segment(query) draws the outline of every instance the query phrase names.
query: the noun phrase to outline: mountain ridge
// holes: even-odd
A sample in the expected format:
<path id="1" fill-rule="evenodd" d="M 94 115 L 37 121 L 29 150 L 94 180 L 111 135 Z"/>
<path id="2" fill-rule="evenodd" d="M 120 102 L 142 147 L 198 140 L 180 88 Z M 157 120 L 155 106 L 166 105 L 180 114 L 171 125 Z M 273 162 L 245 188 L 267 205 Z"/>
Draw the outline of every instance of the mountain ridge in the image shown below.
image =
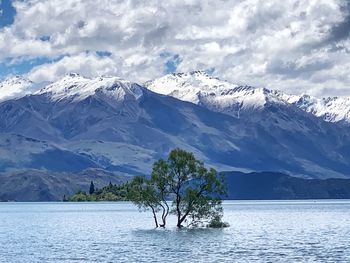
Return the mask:
<path id="1" fill-rule="evenodd" d="M 243 108 L 261 109 L 267 103 L 289 104 L 326 121 L 331 122 L 339 122 L 345 124 L 350 124 L 350 97 L 337 97 L 317 98 L 306 94 L 298 95 L 293 95 L 280 91 L 260 87 L 244 86 L 235 84 L 213 77 L 202 71 L 195 71 L 188 73 L 177 73 L 169 74 L 151 81 L 147 81 L 144 85 L 151 90 L 158 93 L 175 97 L 181 100 L 187 101 L 207 107 L 207 108 L 240 117 L 240 110 Z"/>
<path id="2" fill-rule="evenodd" d="M 181 100 L 186 101 L 200 105 L 216 111 L 223 112 L 239 117 L 241 108 L 250 109 L 261 109 L 268 102 L 283 104 L 287 103 L 328 122 L 336 122 L 346 125 L 350 125 L 350 97 L 328 97 L 318 98 L 307 94 L 293 95 L 277 90 L 272 90 L 265 88 L 234 84 L 210 75 L 203 71 L 194 71 L 187 73 L 172 73 L 156 79 L 145 82 L 143 85 L 154 92 L 174 97 Z M 92 78 L 85 77 L 76 73 L 69 73 L 62 78 L 55 82 L 48 83 L 36 83 L 24 77 L 20 76 L 10 77 L 0 82 L 0 101 L 20 98 L 27 95 L 37 94 L 47 92 L 53 91 L 55 88 L 64 86 L 64 80 L 75 79 L 77 83 L 71 82 L 71 85 L 80 84 L 78 80 L 88 83 L 94 80 L 96 86 L 98 82 L 102 82 L 106 83 L 116 81 L 123 82 L 127 85 L 129 82 L 117 77 L 108 76 Z M 74 94 L 74 89 L 56 92 L 56 99 L 64 97 L 68 94 Z M 85 89 L 85 95 L 81 93 L 81 97 L 88 96 L 94 89 Z M 88 87 L 93 88 L 91 84 Z"/>
<path id="3" fill-rule="evenodd" d="M 274 170 L 303 177 L 320 178 L 350 176 L 350 135 L 346 128 L 333 123 L 326 122 L 288 103 L 279 103 L 278 94 L 272 94 L 273 99 L 265 101 L 258 107 L 240 107 L 240 116 L 223 112 L 172 97 L 159 94 L 137 84 L 114 77 L 87 78 L 73 74 L 24 97 L 0 102 L 0 136 L 11 136 L 10 140 L 15 141 L 12 137 L 18 135 L 37 140 L 32 146 L 22 143 L 2 148 L 9 153 L 17 147 L 24 154 L 23 159 L 28 161 L 19 162 L 14 157 L 10 161 L 3 157 L 1 162 L 4 170 L 32 168 L 40 169 L 40 162 L 32 162 L 34 157 L 43 162 L 42 168 L 57 171 L 57 155 L 40 146 L 42 141 L 47 142 L 49 149 L 55 149 L 66 157 L 61 160 L 72 160 L 71 166 L 64 166 L 66 172 L 76 171 L 76 166 L 86 170 L 89 166 L 112 171 L 126 172 L 132 175 L 150 173 L 153 161 L 167 155 L 172 148 L 179 147 L 195 153 L 198 158 L 219 170 L 230 170 L 253 171 Z M 272 93 L 267 89 L 260 89 L 258 93 L 253 87 L 239 87 L 232 92 L 247 92 L 261 98 Z M 80 160 L 84 160 L 85 166 L 79 167 Z M 40 149 L 38 157 L 35 149 Z M 233 95 L 229 92 L 222 95 Z"/>

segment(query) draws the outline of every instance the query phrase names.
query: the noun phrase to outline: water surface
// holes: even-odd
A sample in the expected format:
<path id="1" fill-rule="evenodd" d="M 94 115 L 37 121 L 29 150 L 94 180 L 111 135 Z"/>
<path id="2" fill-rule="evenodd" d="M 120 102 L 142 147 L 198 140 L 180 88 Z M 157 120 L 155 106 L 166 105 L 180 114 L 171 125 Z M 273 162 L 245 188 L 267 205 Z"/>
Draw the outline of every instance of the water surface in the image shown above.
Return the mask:
<path id="1" fill-rule="evenodd" d="M 139 213 L 131 203 L 0 203 L 0 262 L 162 262 L 166 261 L 171 262 L 350 262 L 350 200 L 338 201 L 327 201 L 228 201 L 224 203 L 225 220 L 231 224 L 230 228 L 218 229 L 177 230 L 174 226 L 174 218 L 170 218 L 169 226 L 166 230 L 154 229 L 151 213 Z"/>

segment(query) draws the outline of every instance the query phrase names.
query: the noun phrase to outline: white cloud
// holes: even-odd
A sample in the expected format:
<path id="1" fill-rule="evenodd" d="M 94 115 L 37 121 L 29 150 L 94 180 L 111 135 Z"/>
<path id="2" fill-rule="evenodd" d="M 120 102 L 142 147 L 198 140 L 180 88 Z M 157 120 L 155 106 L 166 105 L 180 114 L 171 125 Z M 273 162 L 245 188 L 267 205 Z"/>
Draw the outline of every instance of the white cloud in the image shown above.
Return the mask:
<path id="1" fill-rule="evenodd" d="M 96 55 L 92 54 L 83 53 L 73 56 L 67 56 L 57 62 L 38 67 L 33 69 L 29 74 L 30 79 L 36 82 L 51 81 L 55 81 L 61 76 L 71 72 L 76 72 L 81 74 L 85 76 L 100 75 L 118 75 L 118 70 L 115 61 L 110 58 L 101 58 Z"/>
<path id="2" fill-rule="evenodd" d="M 161 70 L 161 64 L 157 68 L 153 66 L 157 63 L 152 63 L 146 55 L 142 57 L 136 54 L 127 58 L 126 61 L 114 56 L 100 57 L 96 53 L 86 52 L 70 56 L 66 56 L 57 62 L 46 64 L 33 68 L 28 74 L 29 79 L 35 82 L 54 81 L 58 79 L 62 76 L 72 72 L 78 73 L 84 76 L 91 77 L 106 75 L 113 76 L 113 75 L 120 76 L 133 81 L 145 81 L 149 78 L 142 78 L 142 76 L 138 76 L 138 71 L 151 72 L 148 74 L 155 74 Z"/>
<path id="3" fill-rule="evenodd" d="M 35 67 L 28 75 L 34 80 L 52 80 L 69 71 L 74 71 L 90 76 L 105 74 L 118 75 L 136 81 L 143 81 L 162 75 L 167 57 L 160 55 L 165 52 L 180 55 L 181 61 L 177 70 L 182 71 L 215 68 L 214 74 L 234 82 L 287 90 L 292 93 L 307 92 L 318 95 L 331 94 L 350 94 L 349 77 L 350 62 L 347 58 L 350 46 L 348 37 L 342 37 L 342 31 L 337 30 L 336 37 L 332 36 L 332 30 L 347 19 L 348 6 L 345 0 L 291 0 L 287 1 L 271 0 L 204 1 L 196 0 L 141 1 L 137 0 L 116 1 L 74 0 L 69 1 L 53 0 L 15 1 L 17 13 L 14 24 L 0 31 L 0 60 L 24 56 L 34 58 L 38 56 L 54 57 L 65 56 L 64 58 L 51 64 Z M 108 51 L 113 54 L 109 57 L 99 57 L 93 51 Z M 49 41 L 39 40 L 48 37 Z"/>

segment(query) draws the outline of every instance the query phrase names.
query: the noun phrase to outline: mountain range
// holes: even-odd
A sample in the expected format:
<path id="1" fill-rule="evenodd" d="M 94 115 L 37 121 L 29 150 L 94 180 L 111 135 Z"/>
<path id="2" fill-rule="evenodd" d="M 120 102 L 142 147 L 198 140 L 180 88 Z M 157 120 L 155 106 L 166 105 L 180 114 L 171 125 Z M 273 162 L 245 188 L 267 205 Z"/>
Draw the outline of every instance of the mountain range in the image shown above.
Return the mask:
<path id="1" fill-rule="evenodd" d="M 57 173 L 78 173 L 87 169 L 101 169 L 105 171 L 125 175 L 148 174 L 155 160 L 166 156 L 172 148 L 179 147 L 193 152 L 200 159 L 219 170 L 248 172 L 259 171 L 274 171 L 304 178 L 350 178 L 350 99 L 342 97 L 336 98 L 317 98 L 306 95 L 290 95 L 283 92 L 264 88 L 236 85 L 211 76 L 201 71 L 170 74 L 143 84 L 139 84 L 110 76 L 91 78 L 72 73 L 53 83 L 38 84 L 21 77 L 16 77 L 4 80 L 0 84 L 0 172 L 4 174 L 27 170 L 32 170 Z"/>
<path id="2" fill-rule="evenodd" d="M 272 103 L 282 105 L 286 104 L 291 105 L 315 116 L 319 117 L 328 122 L 350 124 L 350 97 L 337 97 L 317 98 L 306 94 L 300 95 L 291 95 L 280 91 L 254 87 L 250 86 L 243 86 L 230 83 L 211 76 L 202 71 L 194 71 L 196 72 L 168 74 L 162 77 L 145 83 L 146 87 L 155 92 L 166 95 L 172 96 L 181 100 L 190 102 L 207 107 L 212 110 L 225 113 L 239 118 L 242 114 L 250 113 L 250 111 L 260 110 Z"/>

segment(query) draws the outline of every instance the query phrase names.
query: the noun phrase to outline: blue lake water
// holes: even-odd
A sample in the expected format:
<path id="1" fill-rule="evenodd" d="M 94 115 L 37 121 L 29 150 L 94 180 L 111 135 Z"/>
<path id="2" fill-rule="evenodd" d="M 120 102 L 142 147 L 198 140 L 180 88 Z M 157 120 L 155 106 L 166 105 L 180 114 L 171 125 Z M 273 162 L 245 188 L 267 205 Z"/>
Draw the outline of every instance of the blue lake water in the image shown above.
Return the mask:
<path id="1" fill-rule="evenodd" d="M 178 230 L 173 227 L 174 219 L 170 217 L 169 228 L 165 230 L 153 229 L 153 220 L 150 213 L 140 213 L 131 203 L 0 203 L 0 262 L 146 262 L 342 262 L 350 262 L 350 200 L 338 201 L 228 201 L 224 203 L 225 219 L 231 226 L 226 229 L 216 229 Z"/>

